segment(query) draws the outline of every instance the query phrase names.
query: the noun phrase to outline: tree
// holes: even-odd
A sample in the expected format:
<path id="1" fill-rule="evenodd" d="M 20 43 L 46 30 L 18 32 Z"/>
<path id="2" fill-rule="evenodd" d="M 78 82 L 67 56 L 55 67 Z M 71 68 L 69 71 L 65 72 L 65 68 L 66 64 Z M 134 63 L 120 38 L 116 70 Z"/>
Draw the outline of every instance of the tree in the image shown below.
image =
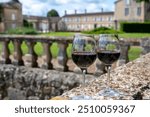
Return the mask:
<path id="1" fill-rule="evenodd" d="M 0 3 L 0 22 L 2 22 L 2 5 Z"/>
<path id="2" fill-rule="evenodd" d="M 135 0 L 138 2 L 143 2 L 141 1 L 146 2 L 150 2 L 150 0 Z"/>
<path id="3" fill-rule="evenodd" d="M 12 1 L 20 3 L 19 0 L 12 0 Z"/>
<path id="4" fill-rule="evenodd" d="M 58 12 L 54 9 L 53 9 L 49 11 L 48 10 L 47 17 L 59 17 L 59 16 Z"/>
<path id="5" fill-rule="evenodd" d="M 24 19 L 23 22 L 23 26 L 26 27 L 33 28 L 33 24 L 30 22 L 28 22 L 28 21 Z"/>
<path id="6" fill-rule="evenodd" d="M 2 22 L 2 17 L 0 12 L 0 22 Z"/>

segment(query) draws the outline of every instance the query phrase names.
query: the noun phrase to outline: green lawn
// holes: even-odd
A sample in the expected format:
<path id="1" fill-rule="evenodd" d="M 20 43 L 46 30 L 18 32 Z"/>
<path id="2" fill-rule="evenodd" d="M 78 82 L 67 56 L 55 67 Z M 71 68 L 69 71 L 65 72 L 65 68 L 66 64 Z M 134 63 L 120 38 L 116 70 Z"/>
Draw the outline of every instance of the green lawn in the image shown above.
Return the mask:
<path id="1" fill-rule="evenodd" d="M 120 36 L 118 37 L 127 38 L 135 38 L 135 39 L 139 38 L 150 37 L 150 33 L 123 33 L 118 35 Z M 42 34 L 40 35 L 51 36 L 72 36 L 76 33 L 72 32 L 49 32 L 51 33 Z"/>
<path id="2" fill-rule="evenodd" d="M 40 35 L 51 36 L 72 36 L 76 33 L 70 32 L 51 32 L 49 33 L 42 34 Z"/>
<path id="3" fill-rule="evenodd" d="M 127 38 L 133 38 L 137 39 L 141 38 L 150 37 L 150 33 L 123 33 L 118 35 L 120 36 L 118 37 Z"/>
<path id="4" fill-rule="evenodd" d="M 132 46 L 129 51 L 128 58 L 129 56 L 129 61 L 135 60 L 136 58 L 140 57 L 140 54 L 142 50 L 140 47 L 134 47 Z"/>

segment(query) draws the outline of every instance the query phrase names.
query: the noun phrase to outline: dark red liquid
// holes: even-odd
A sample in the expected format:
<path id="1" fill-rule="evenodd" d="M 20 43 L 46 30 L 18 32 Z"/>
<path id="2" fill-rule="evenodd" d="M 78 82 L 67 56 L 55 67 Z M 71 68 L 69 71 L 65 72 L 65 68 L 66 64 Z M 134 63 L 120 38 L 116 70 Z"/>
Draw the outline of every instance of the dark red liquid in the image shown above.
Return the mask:
<path id="1" fill-rule="evenodd" d="M 96 53 L 90 52 L 74 52 L 73 54 L 72 52 L 72 57 L 73 61 L 76 65 L 82 69 L 86 69 L 88 67 L 95 61 L 96 57 Z"/>
<path id="2" fill-rule="evenodd" d="M 114 62 L 118 60 L 120 55 L 120 52 L 112 51 L 100 51 L 99 50 L 98 55 L 99 60 L 108 65 L 110 65 Z"/>

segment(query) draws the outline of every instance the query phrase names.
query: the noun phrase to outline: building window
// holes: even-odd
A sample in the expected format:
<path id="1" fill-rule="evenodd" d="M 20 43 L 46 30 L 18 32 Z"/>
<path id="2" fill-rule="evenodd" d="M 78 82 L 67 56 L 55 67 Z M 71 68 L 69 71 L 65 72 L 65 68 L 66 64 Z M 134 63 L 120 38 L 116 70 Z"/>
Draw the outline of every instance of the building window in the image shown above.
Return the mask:
<path id="1" fill-rule="evenodd" d="M 138 7 L 137 10 L 137 16 L 140 16 L 141 14 L 141 7 Z"/>
<path id="2" fill-rule="evenodd" d="M 129 15 L 129 8 L 125 8 L 125 16 Z"/>
<path id="3" fill-rule="evenodd" d="M 106 17 L 106 21 L 109 21 L 109 17 Z"/>
<path id="4" fill-rule="evenodd" d="M 66 21 L 71 22 L 71 18 L 67 18 L 68 20 Z"/>
<path id="5" fill-rule="evenodd" d="M 126 5 L 130 5 L 131 0 L 130 2 L 130 0 L 125 0 L 126 4 Z"/>
<path id="6" fill-rule="evenodd" d="M 88 20 L 88 18 L 86 17 L 84 17 L 83 21 L 87 22 Z"/>
<path id="7" fill-rule="evenodd" d="M 68 25 L 68 29 L 72 29 L 72 26 L 70 25 Z"/>
<path id="8" fill-rule="evenodd" d="M 112 21 L 114 19 L 110 16 L 108 21 Z"/>
<path id="9" fill-rule="evenodd" d="M 102 21 L 102 17 L 100 17 L 100 21 Z"/>
<path id="10" fill-rule="evenodd" d="M 16 24 L 14 22 L 12 25 L 12 29 L 15 29 L 16 28 Z"/>
<path id="11" fill-rule="evenodd" d="M 73 21 L 76 22 L 77 22 L 77 18 L 73 18 Z"/>
<path id="12" fill-rule="evenodd" d="M 77 22 L 80 22 L 80 18 L 78 16 L 77 18 Z"/>
<path id="13" fill-rule="evenodd" d="M 67 22 L 67 18 L 63 18 L 63 21 L 66 22 Z"/>
<path id="14" fill-rule="evenodd" d="M 93 21 L 97 21 L 97 18 L 95 17 L 93 17 Z"/>
<path id="15" fill-rule="evenodd" d="M 96 21 L 100 21 L 100 17 L 98 17 L 97 16 Z"/>
<path id="16" fill-rule="evenodd" d="M 102 21 L 106 21 L 106 17 L 104 17 L 103 16 Z"/>
<path id="17" fill-rule="evenodd" d="M 12 20 L 16 20 L 16 18 L 15 14 L 12 14 L 11 18 Z"/>

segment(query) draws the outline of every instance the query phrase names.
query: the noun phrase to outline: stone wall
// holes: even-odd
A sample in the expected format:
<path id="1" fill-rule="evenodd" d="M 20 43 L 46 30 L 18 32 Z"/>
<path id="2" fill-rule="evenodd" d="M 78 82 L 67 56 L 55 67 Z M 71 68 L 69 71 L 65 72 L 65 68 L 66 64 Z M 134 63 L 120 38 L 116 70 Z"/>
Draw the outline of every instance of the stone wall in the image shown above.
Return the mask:
<path id="1" fill-rule="evenodd" d="M 83 79 L 81 74 L 79 74 L 68 72 L 63 72 L 51 70 L 46 70 L 34 68 L 23 67 L 19 67 L 11 65 L 2 65 L 1 63 L 0 68 L 0 99 L 18 100 L 27 99 L 41 99 L 39 100 L 45 99 L 49 99 L 56 96 L 60 95 L 65 92 L 75 87 L 79 86 Z M 87 75 L 86 80 L 90 80 L 93 79 L 93 76 L 89 75 Z"/>
<path id="2" fill-rule="evenodd" d="M 85 90 L 84 91 L 83 87 L 78 87 L 66 92 L 61 96 L 59 97 L 67 99 L 73 99 L 74 96 L 83 94 L 83 89 L 85 94 L 92 97 L 92 99 L 100 100 L 103 99 L 109 99 L 107 100 L 114 99 L 133 100 L 137 100 L 141 99 L 146 100 L 150 100 L 150 59 L 150 53 L 144 55 L 137 59 L 121 66 L 113 70 L 111 70 L 110 81 L 110 87 L 120 92 L 122 95 L 114 97 L 108 96 L 103 96 L 99 95 L 100 91 L 101 91 L 107 87 L 108 82 L 107 78 L 107 74 L 101 75 L 100 77 L 96 78 L 90 82 L 89 83 L 85 88 Z"/>

